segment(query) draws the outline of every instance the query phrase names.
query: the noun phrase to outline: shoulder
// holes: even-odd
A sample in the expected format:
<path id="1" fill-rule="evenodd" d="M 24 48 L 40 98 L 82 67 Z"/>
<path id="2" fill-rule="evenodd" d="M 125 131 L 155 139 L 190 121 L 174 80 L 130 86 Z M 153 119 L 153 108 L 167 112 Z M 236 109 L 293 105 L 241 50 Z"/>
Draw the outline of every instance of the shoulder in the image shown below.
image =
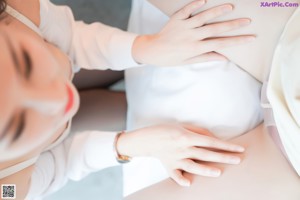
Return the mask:
<path id="1" fill-rule="evenodd" d="M 34 169 L 34 166 L 32 165 L 10 176 L 0 180 L 0 185 L 10 183 L 14 183 L 16 186 L 16 195 L 18 198 L 19 199 L 25 199 L 29 190 L 31 177 L 32 173 Z"/>
<path id="2" fill-rule="evenodd" d="M 26 0 L 25 2 L 22 0 L 7 0 L 8 5 L 9 5 L 18 11 L 29 19 L 38 27 L 39 27 L 40 23 L 40 4 L 39 0 Z"/>

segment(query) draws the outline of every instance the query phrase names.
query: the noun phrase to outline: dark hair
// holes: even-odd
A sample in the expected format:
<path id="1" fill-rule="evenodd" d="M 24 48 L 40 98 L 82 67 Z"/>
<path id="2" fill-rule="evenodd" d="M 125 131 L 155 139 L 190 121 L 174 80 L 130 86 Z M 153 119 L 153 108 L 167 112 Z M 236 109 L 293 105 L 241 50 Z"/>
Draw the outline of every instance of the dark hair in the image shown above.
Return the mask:
<path id="1" fill-rule="evenodd" d="M 0 0 L 0 17 L 2 15 L 6 8 L 7 2 L 6 4 L 6 0 Z"/>

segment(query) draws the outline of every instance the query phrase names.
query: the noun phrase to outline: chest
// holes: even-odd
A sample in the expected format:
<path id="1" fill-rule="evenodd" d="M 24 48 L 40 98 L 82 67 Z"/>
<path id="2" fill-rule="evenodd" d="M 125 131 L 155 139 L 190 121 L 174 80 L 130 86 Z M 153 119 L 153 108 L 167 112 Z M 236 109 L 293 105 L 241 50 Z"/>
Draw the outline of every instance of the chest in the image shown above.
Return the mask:
<path id="1" fill-rule="evenodd" d="M 244 28 L 217 35 L 221 37 L 237 35 L 246 35 L 251 34 L 256 35 L 257 39 L 255 41 L 245 45 L 237 46 L 218 50 L 218 52 L 224 55 L 244 70 L 260 81 L 263 81 L 266 71 L 270 66 L 272 61 L 272 57 L 278 41 L 285 26 L 291 16 L 297 8 L 297 4 L 300 5 L 300 0 L 293 1 L 293 3 L 289 3 L 286 1 L 280 0 L 273 3 L 265 3 L 271 1 L 247 0 L 240 1 L 238 0 L 207 0 L 206 5 L 199 11 L 202 11 L 215 6 L 223 4 L 230 3 L 234 5 L 234 11 L 230 13 L 211 21 L 211 23 L 240 18 L 250 18 L 252 21 L 251 25 Z M 184 6 L 193 0 L 179 0 L 175 1 L 171 4 L 165 0 L 148 0 L 168 15 L 172 14 Z"/>

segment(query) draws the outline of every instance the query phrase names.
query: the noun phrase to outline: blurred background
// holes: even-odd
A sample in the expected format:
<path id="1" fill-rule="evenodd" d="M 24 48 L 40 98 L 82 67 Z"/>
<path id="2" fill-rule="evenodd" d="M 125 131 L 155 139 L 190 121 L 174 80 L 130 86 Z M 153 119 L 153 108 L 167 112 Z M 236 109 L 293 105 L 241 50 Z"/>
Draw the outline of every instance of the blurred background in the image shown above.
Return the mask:
<path id="1" fill-rule="evenodd" d="M 106 24 L 113 26 L 118 27 L 126 31 L 131 5 L 131 0 L 50 0 L 56 4 L 67 5 L 71 7 L 74 13 L 76 20 L 82 20 L 88 23 L 99 21 Z"/>
<path id="2" fill-rule="evenodd" d="M 90 175 L 81 181 L 77 182 L 69 181 L 65 187 L 56 193 L 46 198 L 46 200 L 64 200 L 68 199 L 77 200 L 85 200 L 89 199 L 94 200 L 98 199 L 105 200 L 118 200 L 122 199 L 122 172 L 120 167 L 113 167 Z M 126 30 L 131 6 L 131 0 L 50 0 L 56 4 L 67 5 L 71 7 L 74 13 L 76 20 L 82 20 L 87 23 L 91 23 L 97 21 Z M 79 73 L 80 75 L 75 76 L 75 85 L 77 82 L 78 88 L 82 90 L 82 104 L 90 106 L 90 109 L 93 109 L 93 105 L 89 101 L 91 95 L 95 95 L 95 92 L 87 91 L 99 84 L 99 88 L 106 88 L 123 77 L 123 72 L 115 72 L 107 71 L 104 73 L 100 71 L 84 71 L 84 70 Z M 121 99 L 125 101 L 124 95 L 116 93 L 114 97 L 119 100 Z M 121 109 L 126 112 L 126 105 L 122 104 Z M 107 76 L 108 73 L 110 77 L 109 81 L 102 78 Z M 100 98 L 97 104 L 100 105 L 103 100 Z M 76 118 L 76 116 L 72 124 L 76 126 Z M 105 127 L 100 130 L 110 130 L 110 128 Z M 98 96 L 105 96 L 100 92 Z M 93 79 L 93 83 L 88 82 Z M 99 82 L 95 85 L 95 80 Z M 98 123 L 96 127 L 100 127 Z"/>

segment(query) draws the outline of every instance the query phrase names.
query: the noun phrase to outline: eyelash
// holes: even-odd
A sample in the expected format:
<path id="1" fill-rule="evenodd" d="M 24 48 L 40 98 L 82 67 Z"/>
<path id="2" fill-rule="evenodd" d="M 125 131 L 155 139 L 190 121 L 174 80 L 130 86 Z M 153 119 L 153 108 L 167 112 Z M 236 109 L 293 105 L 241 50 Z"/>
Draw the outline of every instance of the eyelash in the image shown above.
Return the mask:
<path id="1" fill-rule="evenodd" d="M 30 79 L 30 77 L 32 70 L 32 61 L 27 51 L 23 50 L 23 54 L 25 65 L 25 75 L 26 79 Z"/>
<path id="2" fill-rule="evenodd" d="M 25 111 L 21 113 L 19 122 L 17 127 L 16 134 L 13 136 L 12 141 L 13 142 L 14 142 L 19 139 L 22 134 L 23 131 L 25 126 L 25 113 L 26 115 Z"/>

